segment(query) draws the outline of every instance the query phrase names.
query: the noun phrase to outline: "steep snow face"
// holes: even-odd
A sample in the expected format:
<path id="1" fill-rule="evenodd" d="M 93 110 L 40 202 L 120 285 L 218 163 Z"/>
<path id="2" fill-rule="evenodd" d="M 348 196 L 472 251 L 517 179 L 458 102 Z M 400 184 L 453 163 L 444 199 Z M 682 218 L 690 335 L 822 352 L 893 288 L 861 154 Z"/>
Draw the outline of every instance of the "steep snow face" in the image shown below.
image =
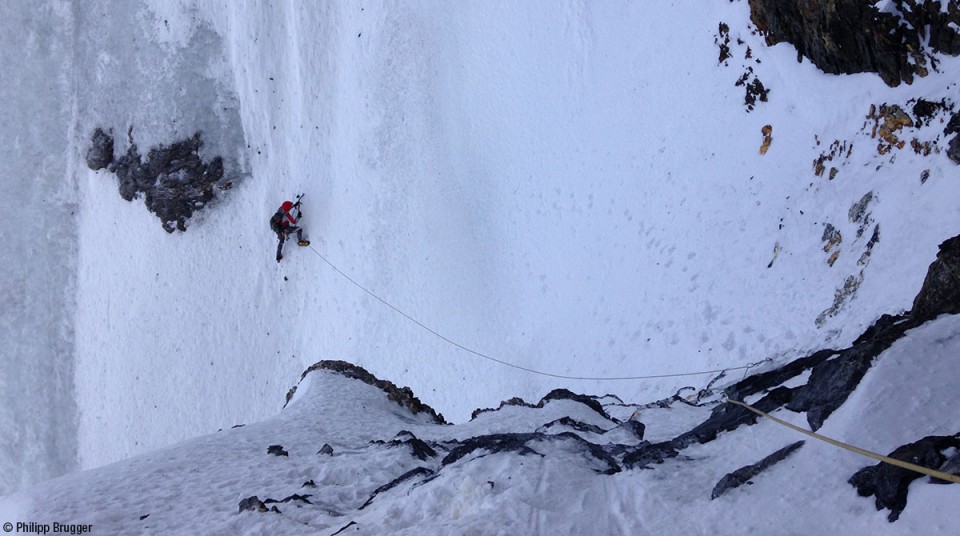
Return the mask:
<path id="1" fill-rule="evenodd" d="M 147 0 L 116 6 L 100 1 L 74 6 L 78 113 L 69 141 L 68 174 L 80 193 L 76 323 L 76 392 L 81 463 L 90 468 L 203 432 L 271 416 L 289 379 L 318 358 L 346 358 L 413 388 L 451 420 L 464 422 L 472 410 L 516 395 L 535 400 L 558 385 L 586 392 L 612 392 L 631 400 L 662 398 L 687 385 L 701 386 L 709 377 L 609 383 L 534 376 L 480 359 L 419 328 L 330 269 L 318 253 L 369 290 L 457 343 L 522 366 L 565 376 L 637 376 L 731 367 L 848 342 L 879 314 L 907 309 L 940 242 L 960 224 L 953 164 L 940 152 L 924 157 L 911 152 L 909 140 L 943 140 L 937 122 L 898 131 L 907 148 L 877 148 L 869 104 L 907 104 L 910 98 L 942 99 L 960 72 L 955 58 L 940 62 L 942 73 L 893 90 L 871 75 L 837 77 L 822 75 L 785 45 L 767 48 L 749 26 L 747 3 L 676 2 L 659 10 L 642 5 L 570 3 L 553 10 L 526 3 L 241 3 L 213 0 L 174 2 Z M 191 219 L 189 232 L 167 236 L 141 205 L 118 199 L 114 177 L 77 166 L 95 126 L 113 127 L 120 141 L 129 126 L 143 148 L 202 130 L 245 179 L 216 208 Z M 273 262 L 274 240 L 265 223 L 281 200 L 305 191 L 305 225 L 316 249 L 289 250 L 283 265 Z M 745 108 L 743 79 L 769 89 L 768 100 Z M 725 32 L 731 56 L 717 64 Z M 824 175 L 815 175 L 816 160 L 826 161 Z"/>
<path id="2" fill-rule="evenodd" d="M 846 481 L 856 470 L 874 461 L 813 440 L 744 484 L 711 500 L 713 486 L 727 474 L 798 441 L 796 432 L 765 420 L 722 433 L 714 440 L 682 446 L 671 440 L 711 417 L 710 405 L 696 408 L 675 399 L 662 404 L 631 405 L 610 397 L 587 397 L 565 392 L 552 393 L 537 405 L 515 404 L 484 412 L 463 425 L 441 425 L 426 411 L 410 412 L 408 398 L 397 396 L 328 367 L 307 372 L 281 414 L 259 423 L 217 432 L 127 460 L 53 480 L 0 500 L 0 513 L 7 519 L 92 525 L 94 532 L 120 533 L 311 534 L 350 527 L 350 534 L 500 533 L 711 534 L 861 532 L 873 534 L 952 534 L 960 487 L 930 484 L 925 477 L 910 484 L 906 508 L 894 524 L 874 508 L 872 498 L 861 498 Z M 960 417 L 945 409 L 954 399 L 958 374 L 953 358 L 960 349 L 960 316 L 945 316 L 913 330 L 879 356 L 856 392 L 821 432 L 884 453 L 924 435 L 957 433 Z M 776 416 L 799 424 L 805 416 L 781 408 Z"/>
<path id="3" fill-rule="evenodd" d="M 75 163 L 71 154 L 76 99 L 73 82 L 73 19 L 63 2 L 8 2 L 0 10 L 0 70 L 4 79 L 0 87 L 0 244 L 0 430 L 0 494 L 77 469 L 77 409 L 74 386 L 74 338 L 73 317 L 75 309 L 77 234 L 76 224 L 77 194 L 72 176 Z"/>

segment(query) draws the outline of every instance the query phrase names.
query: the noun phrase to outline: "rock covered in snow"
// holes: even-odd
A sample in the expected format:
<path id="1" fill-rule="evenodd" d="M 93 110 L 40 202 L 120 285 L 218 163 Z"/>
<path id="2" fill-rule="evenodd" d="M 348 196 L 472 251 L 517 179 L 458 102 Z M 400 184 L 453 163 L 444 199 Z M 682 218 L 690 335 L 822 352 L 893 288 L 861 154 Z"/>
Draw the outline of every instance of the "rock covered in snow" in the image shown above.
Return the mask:
<path id="1" fill-rule="evenodd" d="M 908 487 L 911 482 L 922 477 L 922 474 L 882 462 L 875 465 L 866 467 L 858 471 L 849 479 L 849 483 L 855 487 L 860 496 L 875 496 L 877 511 L 886 508 L 890 510 L 888 517 L 889 522 L 896 521 L 906 506 Z M 953 436 L 927 436 L 915 442 L 900 446 L 890 453 L 888 457 L 908 462 L 925 467 L 934 468 L 940 467 L 947 459 L 942 451 L 960 448 L 960 433 Z"/>
<path id="2" fill-rule="evenodd" d="M 288 452 L 280 445 L 272 445 L 267 448 L 267 453 L 276 456 L 289 456 Z"/>
<path id="3" fill-rule="evenodd" d="M 380 380 L 361 367 L 345 361 L 325 360 L 313 365 L 303 372 L 301 379 L 305 378 L 310 373 L 317 370 L 326 370 L 338 373 L 349 378 L 356 379 L 383 390 L 387 394 L 388 399 L 408 409 L 414 414 L 425 413 L 437 424 L 447 424 L 442 415 L 438 413 L 429 406 L 418 399 L 409 387 L 399 387 L 388 381 Z M 296 385 L 288 391 L 285 402 L 289 403 L 297 390 Z"/>
<path id="4" fill-rule="evenodd" d="M 117 158 L 113 158 L 114 138 L 98 127 L 92 136 L 91 145 L 87 153 L 87 165 L 92 169 L 97 170 L 105 168 L 116 174 L 119 181 L 119 191 L 122 198 L 130 202 L 142 194 L 147 208 L 159 218 L 164 229 L 169 232 L 186 230 L 186 222 L 194 213 L 215 199 L 215 189 L 228 189 L 232 183 L 224 178 L 223 159 L 218 156 L 205 163 L 199 155 L 199 150 L 203 144 L 200 131 L 191 137 L 166 146 L 161 146 L 150 148 L 145 160 L 140 154 L 137 146 L 131 138 L 127 153 Z"/>
<path id="5" fill-rule="evenodd" d="M 114 156 L 114 141 L 113 137 L 105 132 L 100 128 L 96 128 L 91 138 L 91 145 L 86 154 L 86 162 L 88 167 L 95 171 L 106 168 L 113 162 Z"/>
<path id="6" fill-rule="evenodd" d="M 819 0 L 800 3 L 775 0 L 750 0 L 751 19 L 764 34 L 769 45 L 785 42 L 792 43 L 798 50 L 798 59 L 805 56 L 824 72 L 835 74 L 875 72 L 891 87 L 903 82 L 912 83 L 914 76 L 927 76 L 931 60 L 922 43 L 927 32 L 930 36 L 929 47 L 931 51 L 955 55 L 960 54 L 960 36 L 957 31 L 960 20 L 960 11 L 940 9 L 940 1 L 926 0 L 907 3 L 892 3 L 882 12 L 875 3 L 858 0 Z"/>
<path id="7" fill-rule="evenodd" d="M 249 511 L 267 512 L 268 510 L 264 503 L 255 495 L 241 500 L 239 503 L 239 507 L 238 512 Z"/>
<path id="8" fill-rule="evenodd" d="M 780 449 L 761 460 L 760 462 L 743 467 L 724 476 L 717 484 L 714 488 L 711 494 L 711 499 L 716 499 L 728 491 L 749 482 L 760 473 L 779 462 L 785 459 L 804 444 L 804 441 L 798 441 Z"/>
<path id="9" fill-rule="evenodd" d="M 960 314 L 960 236 L 956 236 L 940 244 L 937 258 L 930 266 L 920 291 L 914 301 L 911 316 L 919 321 L 931 319 L 941 314 Z"/>
<path id="10" fill-rule="evenodd" d="M 947 155 L 955 164 L 960 164 L 960 135 L 955 135 L 951 140 L 948 145 L 947 151 Z"/>

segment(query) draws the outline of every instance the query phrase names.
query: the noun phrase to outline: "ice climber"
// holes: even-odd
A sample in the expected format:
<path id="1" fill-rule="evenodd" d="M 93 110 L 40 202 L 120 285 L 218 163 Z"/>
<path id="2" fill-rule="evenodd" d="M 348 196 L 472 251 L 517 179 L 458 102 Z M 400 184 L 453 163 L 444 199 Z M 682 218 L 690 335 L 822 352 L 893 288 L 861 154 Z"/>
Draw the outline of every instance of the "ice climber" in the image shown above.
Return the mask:
<path id="1" fill-rule="evenodd" d="M 270 222 L 271 229 L 276 233 L 279 241 L 276 256 L 276 261 L 279 262 L 283 258 L 282 251 L 285 239 L 292 233 L 296 233 L 299 246 L 307 246 L 311 243 L 302 236 L 303 230 L 297 226 L 299 220 L 302 216 L 300 209 L 300 199 L 302 195 L 297 197 L 296 204 L 288 200 L 283 202 L 277 212 L 271 217 Z M 292 215 L 292 210 L 296 210 L 296 216 Z"/>

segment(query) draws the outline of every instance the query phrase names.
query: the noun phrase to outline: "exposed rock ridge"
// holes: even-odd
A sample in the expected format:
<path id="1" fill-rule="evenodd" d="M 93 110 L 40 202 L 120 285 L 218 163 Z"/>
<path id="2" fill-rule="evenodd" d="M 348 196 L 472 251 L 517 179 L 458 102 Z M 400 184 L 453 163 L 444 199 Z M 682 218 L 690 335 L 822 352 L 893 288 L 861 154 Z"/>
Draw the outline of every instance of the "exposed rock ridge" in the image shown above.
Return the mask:
<path id="1" fill-rule="evenodd" d="M 443 417 L 432 408 L 418 399 L 409 387 L 399 387 L 389 381 L 379 379 L 361 367 L 348 362 L 336 360 L 324 360 L 316 363 L 307 368 L 301 375 L 301 380 L 310 373 L 317 370 L 325 370 L 337 373 L 346 377 L 356 379 L 383 390 L 386 394 L 388 399 L 408 409 L 414 414 L 425 413 L 437 424 L 448 424 Z M 285 405 L 290 401 L 297 388 L 295 385 L 287 392 Z"/>
<path id="2" fill-rule="evenodd" d="M 611 417 L 603 408 L 602 404 L 598 401 L 596 396 L 577 394 L 565 389 L 555 389 L 546 395 L 536 404 L 531 404 L 518 397 L 515 397 L 501 402 L 498 408 L 479 408 L 474 410 L 471 415 L 471 420 L 475 419 L 478 415 L 488 412 L 497 411 L 507 406 L 519 406 L 531 408 L 543 408 L 546 403 L 552 400 L 572 400 L 583 404 L 595 411 L 604 418 L 616 422 L 620 422 Z"/>

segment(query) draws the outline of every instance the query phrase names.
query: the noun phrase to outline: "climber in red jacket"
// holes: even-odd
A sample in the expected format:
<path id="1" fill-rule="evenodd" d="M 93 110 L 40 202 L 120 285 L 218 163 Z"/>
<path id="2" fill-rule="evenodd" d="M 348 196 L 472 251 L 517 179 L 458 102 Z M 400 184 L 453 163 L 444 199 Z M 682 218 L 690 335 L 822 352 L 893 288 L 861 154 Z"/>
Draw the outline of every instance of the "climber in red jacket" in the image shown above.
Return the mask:
<path id="1" fill-rule="evenodd" d="M 310 242 L 304 239 L 302 233 L 302 229 L 297 226 L 299 219 L 303 216 L 300 210 L 302 194 L 297 198 L 296 204 L 288 200 L 283 202 L 277 212 L 271 217 L 270 224 L 271 228 L 277 235 L 279 242 L 276 257 L 278 263 L 282 258 L 282 250 L 285 239 L 292 233 L 296 232 L 299 246 L 308 246 Z M 292 212 L 296 208 L 296 218 Z"/>

